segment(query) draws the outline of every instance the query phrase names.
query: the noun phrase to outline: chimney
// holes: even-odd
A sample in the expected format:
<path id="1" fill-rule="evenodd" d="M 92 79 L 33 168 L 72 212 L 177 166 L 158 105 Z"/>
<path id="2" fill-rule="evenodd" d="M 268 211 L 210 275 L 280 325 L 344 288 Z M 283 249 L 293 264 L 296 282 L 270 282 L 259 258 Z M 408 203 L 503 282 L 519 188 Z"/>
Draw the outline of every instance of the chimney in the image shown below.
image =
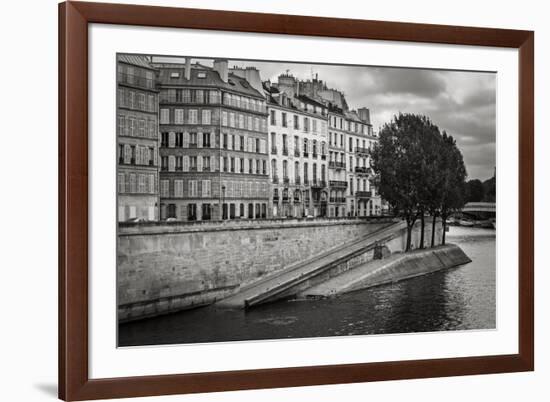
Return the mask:
<path id="1" fill-rule="evenodd" d="M 300 96 L 300 81 L 298 80 L 296 80 L 296 96 Z"/>
<path id="2" fill-rule="evenodd" d="M 216 59 L 215 61 L 214 59 L 213 67 L 215 71 L 217 71 L 220 77 L 224 82 L 228 82 L 228 60 L 226 59 Z"/>
<path id="3" fill-rule="evenodd" d="M 185 78 L 186 80 L 190 80 L 191 76 L 191 58 L 187 57 L 186 59 L 185 70 Z"/>
<path id="4" fill-rule="evenodd" d="M 370 124 L 370 111 L 368 108 L 364 107 L 363 108 L 359 108 L 358 111 L 359 118 L 364 122 Z"/>

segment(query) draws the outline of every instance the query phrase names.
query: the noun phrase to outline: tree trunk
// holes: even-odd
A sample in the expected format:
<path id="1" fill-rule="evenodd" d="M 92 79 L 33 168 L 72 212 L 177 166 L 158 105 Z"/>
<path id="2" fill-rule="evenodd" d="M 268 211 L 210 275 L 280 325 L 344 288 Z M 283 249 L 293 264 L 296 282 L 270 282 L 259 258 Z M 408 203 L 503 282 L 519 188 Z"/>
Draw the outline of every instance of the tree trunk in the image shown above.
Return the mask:
<path id="1" fill-rule="evenodd" d="M 419 249 L 424 249 L 424 238 L 425 232 L 424 234 L 425 228 L 425 222 L 424 211 L 421 211 L 421 216 L 420 214 L 421 222 L 421 233 Z"/>
<path id="2" fill-rule="evenodd" d="M 446 217 L 442 216 L 442 228 L 443 226 L 442 240 L 441 244 L 444 245 L 445 245 L 446 233 Z"/>
<path id="3" fill-rule="evenodd" d="M 436 222 L 436 218 L 437 214 L 434 212 L 433 216 L 432 225 L 431 242 L 431 247 L 433 248 L 435 245 L 435 238 Z"/>
<path id="4" fill-rule="evenodd" d="M 407 224 L 407 233 L 406 248 L 406 252 L 410 251 L 411 244 L 412 226 L 411 224 L 410 226 L 408 222 Z"/>

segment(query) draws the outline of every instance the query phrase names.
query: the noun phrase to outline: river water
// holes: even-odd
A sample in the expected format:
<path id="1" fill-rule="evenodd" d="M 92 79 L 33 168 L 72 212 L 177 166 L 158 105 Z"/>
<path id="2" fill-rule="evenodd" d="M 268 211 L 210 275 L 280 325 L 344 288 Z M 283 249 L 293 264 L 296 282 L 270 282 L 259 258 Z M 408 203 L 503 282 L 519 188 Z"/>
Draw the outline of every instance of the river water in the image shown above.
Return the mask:
<path id="1" fill-rule="evenodd" d="M 451 227 L 446 241 L 459 245 L 472 260 L 469 264 L 392 284 L 380 286 L 343 295 L 337 298 L 321 300 L 296 300 L 271 303 L 249 310 L 218 310 L 211 306 L 125 324 L 119 326 L 119 345 L 123 346 L 209 342 L 353 335 L 403 333 L 450 330 L 491 329 L 496 328 L 496 298 L 495 231 L 486 229 Z"/>

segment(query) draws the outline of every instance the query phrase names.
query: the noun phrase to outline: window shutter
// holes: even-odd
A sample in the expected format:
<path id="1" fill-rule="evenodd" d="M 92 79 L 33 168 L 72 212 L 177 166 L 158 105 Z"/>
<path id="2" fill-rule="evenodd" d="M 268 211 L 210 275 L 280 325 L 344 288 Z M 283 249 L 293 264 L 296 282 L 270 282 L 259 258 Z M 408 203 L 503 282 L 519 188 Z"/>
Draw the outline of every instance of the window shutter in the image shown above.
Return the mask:
<path id="1" fill-rule="evenodd" d="M 199 155 L 198 157 L 197 155 L 197 171 L 199 171 L 199 172 L 203 170 L 203 157 Z"/>
<path id="2" fill-rule="evenodd" d="M 211 144 L 210 146 L 215 148 L 216 147 L 215 142 L 215 133 L 211 132 L 213 133 L 210 133 L 210 144 Z"/>
<path id="3" fill-rule="evenodd" d="M 190 171 L 189 170 L 189 157 L 186 155 L 185 154 L 182 158 L 182 168 L 184 172 Z"/>
<path id="4" fill-rule="evenodd" d="M 158 150 L 156 146 L 155 146 L 153 150 L 154 165 L 157 166 L 158 166 Z"/>
<path id="5" fill-rule="evenodd" d="M 175 132 L 169 132 L 169 147 L 171 148 L 175 147 Z"/>
<path id="6" fill-rule="evenodd" d="M 175 157 L 172 155 L 171 154 L 168 158 L 168 170 L 171 172 L 175 171 Z"/>
<path id="7" fill-rule="evenodd" d="M 198 140 L 197 139 L 198 147 L 201 148 L 203 147 L 203 134 L 202 132 L 198 132 L 197 134 Z"/>
<path id="8" fill-rule="evenodd" d="M 126 144 L 124 146 L 124 163 L 129 164 L 131 161 L 131 149 L 130 145 Z"/>
<path id="9" fill-rule="evenodd" d="M 219 171 L 220 169 L 220 159 L 214 157 L 213 160 L 214 166 L 214 170 Z"/>
<path id="10" fill-rule="evenodd" d="M 188 148 L 189 146 L 189 134 L 188 132 L 184 132 L 183 135 L 183 146 L 184 148 Z"/>
<path id="11" fill-rule="evenodd" d="M 235 159 L 235 171 L 236 173 L 240 173 L 240 159 L 241 158 L 237 157 Z"/>

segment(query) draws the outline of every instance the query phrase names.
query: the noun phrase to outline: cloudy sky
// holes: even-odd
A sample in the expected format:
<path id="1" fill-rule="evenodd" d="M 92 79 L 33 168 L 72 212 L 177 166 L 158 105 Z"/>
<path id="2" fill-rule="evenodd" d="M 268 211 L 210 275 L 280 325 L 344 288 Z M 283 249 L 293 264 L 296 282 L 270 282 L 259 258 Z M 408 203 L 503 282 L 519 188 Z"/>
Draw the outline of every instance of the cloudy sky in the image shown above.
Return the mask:
<path id="1" fill-rule="evenodd" d="M 495 165 L 496 115 L 496 73 L 490 73 L 378 67 L 319 65 L 277 62 L 239 61 L 229 60 L 229 66 L 255 66 L 260 70 L 262 79 L 276 82 L 278 75 L 286 71 L 301 79 L 309 79 L 314 74 L 326 82 L 328 86 L 343 91 L 350 107 L 354 109 L 365 106 L 370 109 L 373 126 L 376 131 L 395 114 L 402 112 L 425 114 L 439 127 L 455 137 L 463 154 L 469 178 L 478 178 L 482 180 L 492 177 Z M 212 61 L 200 61 L 210 65 Z"/>

